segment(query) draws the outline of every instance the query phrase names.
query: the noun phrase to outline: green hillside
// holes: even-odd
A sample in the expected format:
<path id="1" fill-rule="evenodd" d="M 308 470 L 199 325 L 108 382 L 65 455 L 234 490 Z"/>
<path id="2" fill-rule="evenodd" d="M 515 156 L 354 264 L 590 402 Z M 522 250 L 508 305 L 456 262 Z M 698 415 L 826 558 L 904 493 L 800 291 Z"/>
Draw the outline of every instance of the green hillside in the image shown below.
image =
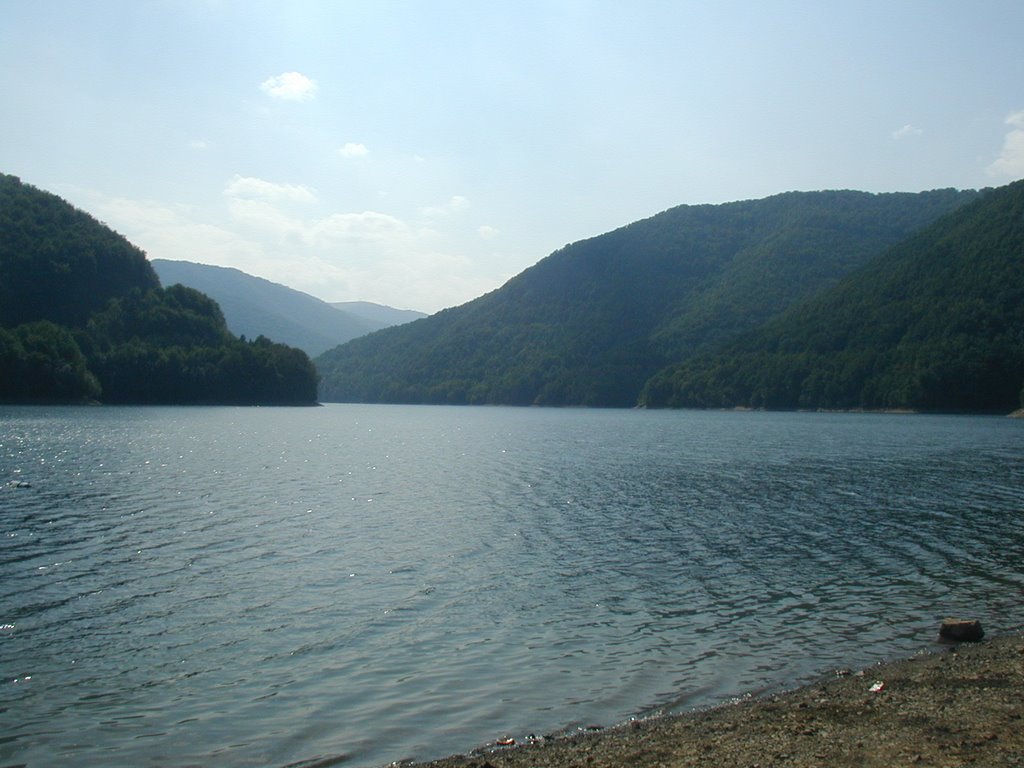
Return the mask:
<path id="1" fill-rule="evenodd" d="M 164 290 L 143 253 L 124 238 L 56 196 L 37 189 L 12 176 L 0 175 L 0 402 L 75 402 L 97 400 L 114 403 L 315 403 L 318 377 L 306 353 L 260 338 L 248 343 L 231 335 L 215 302 L 197 291 L 177 285 Z"/>
<path id="2" fill-rule="evenodd" d="M 60 324 L 82 326 L 91 313 L 102 308 L 108 300 L 134 289 L 145 291 L 159 287 L 160 283 L 142 251 L 85 213 L 72 207 L 60 198 L 23 184 L 15 177 L 0 174 L 0 327 L 9 327 L 44 319 Z"/>
<path id="3" fill-rule="evenodd" d="M 974 198 L 977 193 L 940 190 L 917 194 L 873 194 L 845 191 L 782 194 L 761 200 L 715 205 L 681 206 L 598 237 L 564 247 L 495 291 L 467 304 L 401 327 L 384 330 L 334 349 L 315 359 L 322 378 L 321 399 L 338 401 L 633 406 L 648 378 L 671 362 L 682 360 L 749 329 L 825 288 L 918 229 Z"/>
<path id="4" fill-rule="evenodd" d="M 182 284 L 199 290 L 217 301 L 232 332 L 253 338 L 264 335 L 304 350 L 310 355 L 316 355 L 347 341 L 385 327 L 390 323 L 370 321 L 339 309 L 310 295 L 234 269 L 181 261 L 155 260 L 151 263 L 164 285 Z"/>
<path id="5" fill-rule="evenodd" d="M 1024 180 L 986 193 L 870 262 L 837 286 L 721 350 L 669 367 L 651 379 L 640 400 L 648 406 L 892 409 L 905 408 L 938 411 L 1007 412 L 1019 406 L 1024 375 L 1024 185 Z"/>

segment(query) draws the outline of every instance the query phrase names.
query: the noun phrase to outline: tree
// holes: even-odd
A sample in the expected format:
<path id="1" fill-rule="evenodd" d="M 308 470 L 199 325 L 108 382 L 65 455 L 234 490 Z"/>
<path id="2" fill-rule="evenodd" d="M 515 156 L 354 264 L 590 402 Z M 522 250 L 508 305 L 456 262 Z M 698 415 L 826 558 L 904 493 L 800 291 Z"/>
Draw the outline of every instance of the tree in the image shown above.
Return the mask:
<path id="1" fill-rule="evenodd" d="M 96 399 L 100 394 L 100 386 L 94 375 L 87 369 L 85 359 L 74 338 L 67 329 L 45 320 L 21 325 L 10 331 L 0 330 L 0 363 L 2 374 L 0 381 L 0 398 L 11 400 L 76 402 Z"/>

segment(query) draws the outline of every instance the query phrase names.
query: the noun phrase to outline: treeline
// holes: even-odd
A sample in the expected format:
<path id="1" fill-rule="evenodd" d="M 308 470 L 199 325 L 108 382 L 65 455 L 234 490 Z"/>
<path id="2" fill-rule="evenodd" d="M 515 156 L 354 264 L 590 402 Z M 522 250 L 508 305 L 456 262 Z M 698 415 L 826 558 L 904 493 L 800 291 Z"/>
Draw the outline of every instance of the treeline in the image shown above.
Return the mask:
<path id="1" fill-rule="evenodd" d="M 80 337 L 88 362 L 102 384 L 104 402 L 129 403 L 224 403 L 228 404 L 314 402 L 317 396 L 317 377 L 309 357 L 300 350 L 270 341 L 262 336 L 249 342 L 229 334 L 217 303 L 196 290 L 179 285 L 160 290 L 133 291 L 123 298 L 111 300 L 102 311 L 93 315 Z"/>
<path id="2" fill-rule="evenodd" d="M 304 352 L 260 338 L 250 342 L 230 335 L 217 304 L 200 292 L 178 285 L 164 289 L 141 251 L 95 220 L 56 197 L 21 183 L 15 176 L 1 176 L 0 181 L 0 399 L 11 402 L 202 403 L 256 404 L 316 403 L 318 373 Z"/>
<path id="3" fill-rule="evenodd" d="M 985 193 L 978 201 L 948 216 L 884 254 L 829 291 L 718 350 L 666 368 L 648 382 L 639 402 L 650 407 L 729 407 L 831 409 L 909 409 L 939 411 L 1006 412 L 1022 405 L 1024 378 L 1024 181 Z"/>
<path id="4" fill-rule="evenodd" d="M 917 194 L 873 194 L 849 191 L 780 194 L 766 199 L 717 205 L 681 206 L 606 234 L 566 246 L 488 295 L 420 321 L 355 340 L 317 357 L 322 399 L 342 401 L 477 404 L 635 406 L 646 382 L 666 366 L 687 359 L 756 328 L 779 313 L 829 287 L 889 247 L 977 196 L 975 192 L 940 190 Z"/>

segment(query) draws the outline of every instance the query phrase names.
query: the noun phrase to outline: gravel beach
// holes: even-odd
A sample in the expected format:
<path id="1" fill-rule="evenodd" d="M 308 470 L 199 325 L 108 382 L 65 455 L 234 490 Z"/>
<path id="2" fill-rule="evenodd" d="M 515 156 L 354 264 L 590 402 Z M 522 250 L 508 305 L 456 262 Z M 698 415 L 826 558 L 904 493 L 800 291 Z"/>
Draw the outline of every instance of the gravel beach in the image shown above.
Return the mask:
<path id="1" fill-rule="evenodd" d="M 758 768 L 793 766 L 982 766 L 986 768 L 1024 765 L 1024 634 L 1015 634 L 977 643 L 941 646 L 936 651 L 858 671 L 836 670 L 814 683 L 786 693 L 679 715 L 633 721 L 612 728 L 506 746 L 493 744 L 470 753 L 421 764 L 419 768 L 593 768 L 634 765 L 641 768 L 699 766 Z"/>

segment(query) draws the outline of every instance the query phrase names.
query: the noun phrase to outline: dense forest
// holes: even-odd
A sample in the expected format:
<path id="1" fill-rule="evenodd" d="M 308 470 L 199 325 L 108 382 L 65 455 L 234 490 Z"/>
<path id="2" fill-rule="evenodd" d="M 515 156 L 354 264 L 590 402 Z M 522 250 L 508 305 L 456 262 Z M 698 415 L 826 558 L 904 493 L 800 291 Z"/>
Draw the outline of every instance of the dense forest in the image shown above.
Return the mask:
<path id="1" fill-rule="evenodd" d="M 650 380 L 640 398 L 647 406 L 807 408 L 812 409 L 910 409 L 940 411 L 1007 412 L 1021 405 L 1024 376 L 1024 185 L 1023 181 L 984 193 L 980 199 L 947 216 L 884 253 L 824 293 L 720 349 L 668 367 Z"/>
<path id="2" fill-rule="evenodd" d="M 401 327 L 383 330 L 324 353 L 315 360 L 322 377 L 320 394 L 323 400 L 377 402 L 635 406 L 647 380 L 670 364 L 693 357 L 757 327 L 788 308 L 817 294 L 908 236 L 978 196 L 976 192 L 939 190 L 917 194 L 840 191 L 781 194 L 761 200 L 715 205 L 680 206 L 606 234 L 566 246 L 494 291 L 467 304 Z"/>
<path id="3" fill-rule="evenodd" d="M 10 402 L 197 403 L 277 403 L 312 404 L 317 400 L 317 374 L 306 353 L 262 338 L 249 341 L 230 335 L 217 304 L 197 291 L 179 285 L 163 288 L 144 254 L 124 238 L 56 196 L 34 188 L 9 175 L 0 175 L 0 400 Z"/>

